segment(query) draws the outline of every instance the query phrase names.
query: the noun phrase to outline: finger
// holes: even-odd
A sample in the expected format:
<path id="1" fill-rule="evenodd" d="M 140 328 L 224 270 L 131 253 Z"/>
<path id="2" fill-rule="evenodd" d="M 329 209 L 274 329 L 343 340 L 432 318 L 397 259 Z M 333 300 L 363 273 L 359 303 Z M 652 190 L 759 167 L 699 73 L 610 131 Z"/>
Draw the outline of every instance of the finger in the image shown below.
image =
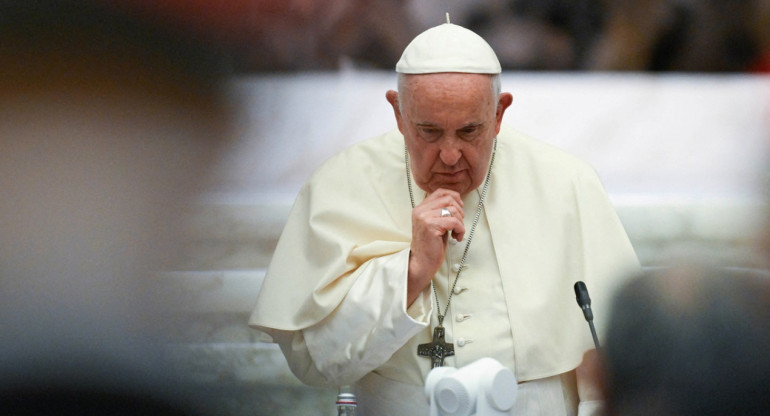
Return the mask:
<path id="1" fill-rule="evenodd" d="M 463 208 L 453 198 L 442 198 L 437 200 L 429 202 L 426 206 L 426 209 L 429 209 L 434 216 L 445 217 L 450 216 L 458 218 L 462 220 L 465 216 Z M 446 210 L 450 213 L 448 214 L 443 210 Z"/>
<path id="2" fill-rule="evenodd" d="M 447 235 L 451 234 L 453 238 L 461 242 L 465 233 L 465 225 L 463 221 L 456 218 L 445 217 L 441 219 L 445 221 L 441 225 Z"/>
<path id="3" fill-rule="evenodd" d="M 463 208 L 449 200 L 443 200 L 438 202 L 424 205 L 422 204 L 418 206 L 413 210 L 413 214 L 424 221 L 428 221 L 432 219 L 443 218 L 456 218 L 463 222 L 465 215 Z"/>
<path id="4" fill-rule="evenodd" d="M 463 228 L 460 232 L 460 230 L 453 229 L 452 232 L 452 236 L 454 239 L 458 241 L 462 241 L 464 237 L 465 231 L 464 226 Z"/>
<path id="5" fill-rule="evenodd" d="M 426 201 L 431 201 L 444 200 L 448 198 L 453 200 L 461 207 L 463 206 L 463 202 L 461 196 L 458 192 L 451 190 L 440 188 L 430 194 L 426 197 Z"/>
<path id="6" fill-rule="evenodd" d="M 458 219 L 462 221 L 464 218 L 464 211 L 460 207 L 453 205 L 447 205 L 440 208 L 441 209 L 434 210 L 435 214 L 440 217 L 453 217 Z"/>

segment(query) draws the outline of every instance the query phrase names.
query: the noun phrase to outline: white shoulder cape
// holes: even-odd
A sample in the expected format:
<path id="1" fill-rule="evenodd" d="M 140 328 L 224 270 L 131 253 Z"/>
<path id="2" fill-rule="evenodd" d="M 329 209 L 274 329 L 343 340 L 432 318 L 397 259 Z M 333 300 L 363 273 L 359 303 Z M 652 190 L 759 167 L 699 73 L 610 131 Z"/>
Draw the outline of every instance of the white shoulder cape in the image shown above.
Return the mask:
<path id="1" fill-rule="evenodd" d="M 573 284 L 580 279 L 587 284 L 592 298 L 596 324 L 599 332 L 606 321 L 609 298 L 624 277 L 636 271 L 639 266 L 635 253 L 598 177 L 590 166 L 561 150 L 530 138 L 504 126 L 498 136 L 497 152 L 485 208 L 500 269 L 514 340 L 517 378 L 522 381 L 546 377 L 569 371 L 580 363 L 583 352 L 593 345 L 587 324 L 575 300 Z M 406 181 L 403 138 L 397 130 L 355 145 L 333 157 L 315 172 L 299 193 L 270 264 L 249 324 L 258 329 L 300 330 L 315 324 L 333 312 L 353 284 L 352 272 L 370 259 L 408 249 L 411 238 L 411 208 Z"/>

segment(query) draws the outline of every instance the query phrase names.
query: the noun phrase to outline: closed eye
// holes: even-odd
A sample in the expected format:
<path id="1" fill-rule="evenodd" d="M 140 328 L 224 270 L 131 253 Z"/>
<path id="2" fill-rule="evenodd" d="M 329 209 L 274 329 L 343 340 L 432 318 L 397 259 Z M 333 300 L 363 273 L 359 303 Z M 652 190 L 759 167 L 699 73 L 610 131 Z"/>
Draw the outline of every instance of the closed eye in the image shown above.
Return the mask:
<path id="1" fill-rule="evenodd" d="M 435 141 L 440 137 L 442 133 L 440 129 L 429 125 L 417 125 L 417 129 L 421 137 L 425 140 L 429 142 Z"/>
<path id="2" fill-rule="evenodd" d="M 465 140 L 469 141 L 475 139 L 481 131 L 481 125 L 469 125 L 457 131 L 458 136 Z"/>

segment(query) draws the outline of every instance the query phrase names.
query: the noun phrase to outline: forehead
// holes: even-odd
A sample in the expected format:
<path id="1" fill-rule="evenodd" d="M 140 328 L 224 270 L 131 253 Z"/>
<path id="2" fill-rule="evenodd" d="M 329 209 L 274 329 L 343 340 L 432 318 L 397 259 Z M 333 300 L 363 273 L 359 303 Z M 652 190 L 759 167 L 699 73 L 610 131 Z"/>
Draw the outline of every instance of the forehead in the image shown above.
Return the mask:
<path id="1" fill-rule="evenodd" d="M 401 89 L 402 101 L 405 110 L 415 116 L 419 113 L 425 116 L 429 114 L 435 115 L 451 113 L 458 117 L 461 113 L 474 118 L 480 117 L 486 113 L 494 113 L 495 103 L 492 88 L 492 80 L 489 75 L 481 74 L 450 73 L 405 75 Z"/>
<path id="2" fill-rule="evenodd" d="M 433 74 L 414 74 L 404 75 L 404 82 L 402 94 L 414 99 L 434 97 L 441 98 L 442 95 L 461 95 L 465 96 L 470 95 L 475 96 L 481 99 L 488 100 L 492 98 L 492 89 L 491 76 L 484 74 L 452 73 L 437 73 Z"/>

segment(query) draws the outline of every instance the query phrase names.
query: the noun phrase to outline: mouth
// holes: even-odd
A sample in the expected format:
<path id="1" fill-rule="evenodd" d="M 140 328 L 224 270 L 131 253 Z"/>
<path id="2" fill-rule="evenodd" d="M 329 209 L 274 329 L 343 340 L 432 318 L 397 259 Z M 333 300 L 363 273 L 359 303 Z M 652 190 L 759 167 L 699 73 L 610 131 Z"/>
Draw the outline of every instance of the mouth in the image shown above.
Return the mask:
<path id="1" fill-rule="evenodd" d="M 462 176 L 465 172 L 465 170 L 459 170 L 461 171 L 451 172 L 436 172 L 435 175 L 442 178 L 458 178 Z"/>
<path id="2" fill-rule="evenodd" d="M 448 186 L 465 182 L 467 179 L 467 173 L 464 169 L 456 172 L 437 172 L 433 174 L 433 179 L 436 183 L 443 184 L 440 186 Z"/>

